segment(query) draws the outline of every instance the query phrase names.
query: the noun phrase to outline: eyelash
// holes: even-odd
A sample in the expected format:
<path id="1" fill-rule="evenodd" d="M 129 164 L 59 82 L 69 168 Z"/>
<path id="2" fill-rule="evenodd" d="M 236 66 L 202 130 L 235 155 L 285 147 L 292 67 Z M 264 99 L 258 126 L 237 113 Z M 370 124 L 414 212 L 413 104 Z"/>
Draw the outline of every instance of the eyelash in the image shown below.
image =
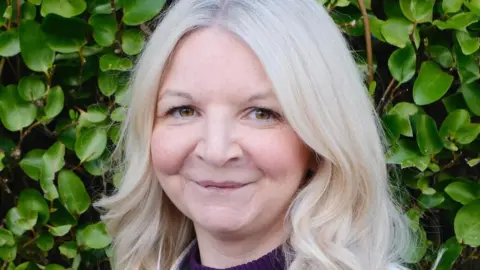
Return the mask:
<path id="1" fill-rule="evenodd" d="M 268 119 L 265 121 L 279 121 L 283 119 L 283 118 L 280 114 L 276 112 L 271 109 L 263 107 L 252 107 L 246 110 L 249 110 L 249 114 L 256 111 L 257 110 L 268 114 L 274 119 Z M 188 109 L 193 110 L 195 114 L 196 113 L 196 109 L 192 106 L 188 105 L 184 105 L 180 106 L 174 106 L 168 109 L 166 113 L 164 113 L 168 116 L 172 116 L 176 113 L 183 109 Z"/>

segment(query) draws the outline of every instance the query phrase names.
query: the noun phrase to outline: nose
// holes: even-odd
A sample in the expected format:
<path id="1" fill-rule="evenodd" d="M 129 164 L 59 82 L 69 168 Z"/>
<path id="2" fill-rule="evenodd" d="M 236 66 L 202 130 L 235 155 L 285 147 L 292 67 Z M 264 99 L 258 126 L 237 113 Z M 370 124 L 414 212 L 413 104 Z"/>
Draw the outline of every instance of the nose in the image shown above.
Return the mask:
<path id="1" fill-rule="evenodd" d="M 215 119 L 207 119 L 204 123 L 201 137 L 196 146 L 194 152 L 196 156 L 205 162 L 218 167 L 224 166 L 228 163 L 239 160 L 243 154 L 243 152 L 239 144 L 234 140 L 234 130 L 235 126 L 233 122 L 226 119 L 221 119 L 217 118 Z"/>

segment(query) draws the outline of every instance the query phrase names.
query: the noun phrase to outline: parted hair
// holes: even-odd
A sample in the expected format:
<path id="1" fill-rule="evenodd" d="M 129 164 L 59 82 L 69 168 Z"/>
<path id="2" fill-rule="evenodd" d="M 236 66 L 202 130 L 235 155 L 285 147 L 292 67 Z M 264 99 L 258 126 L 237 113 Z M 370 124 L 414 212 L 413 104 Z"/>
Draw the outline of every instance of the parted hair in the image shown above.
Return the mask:
<path id="1" fill-rule="evenodd" d="M 181 39 L 198 28 L 219 27 L 237 36 L 251 48 L 263 66 L 271 82 L 286 119 L 298 135 L 318 157 L 318 169 L 296 194 L 285 217 L 285 225 L 290 234 L 284 248 L 288 270 L 385 270 L 393 264 L 401 268 L 403 255 L 411 245 L 412 238 L 402 210 L 395 201 L 391 187 L 396 185 L 389 177 L 385 159 L 384 135 L 370 98 L 365 88 L 363 79 L 348 45 L 340 30 L 323 7 L 314 0 L 178 0 L 155 21 L 155 28 L 137 62 L 128 88 L 130 99 L 127 115 L 122 125 L 120 139 L 114 154 L 116 162 L 111 167 L 122 175 L 120 183 L 111 195 L 105 195 L 93 205 L 102 213 L 101 217 L 113 239 L 114 269 L 155 270 L 159 261 L 159 270 L 168 270 L 186 247 L 195 237 L 192 222 L 175 207 L 166 195 L 153 172 L 150 153 L 151 136 L 159 87 L 173 51 Z"/>

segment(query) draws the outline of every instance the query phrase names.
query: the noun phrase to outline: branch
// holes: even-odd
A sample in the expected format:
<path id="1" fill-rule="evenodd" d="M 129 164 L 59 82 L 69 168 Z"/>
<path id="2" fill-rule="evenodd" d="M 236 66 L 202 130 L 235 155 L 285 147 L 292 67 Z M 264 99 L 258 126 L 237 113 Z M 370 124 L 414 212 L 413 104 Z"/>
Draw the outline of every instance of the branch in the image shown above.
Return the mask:
<path id="1" fill-rule="evenodd" d="M 363 0 L 357 0 L 360 9 L 362 14 L 364 24 L 365 36 L 366 50 L 367 54 L 368 74 L 368 81 L 369 85 L 373 80 L 374 78 L 373 69 L 373 53 L 372 49 L 371 32 L 369 23 L 368 16 Z"/>
<path id="2" fill-rule="evenodd" d="M 20 25 L 21 19 L 21 5 L 20 0 L 16 0 L 17 18 L 17 25 Z"/>
<path id="3" fill-rule="evenodd" d="M 394 91 L 394 89 L 397 89 L 393 87 L 395 80 L 393 77 L 390 82 L 387 87 L 387 88 L 383 94 L 382 97 L 379 102 L 376 109 L 378 114 L 381 115 L 383 111 L 383 106 L 384 108 L 385 101 L 390 94 L 390 92 Z"/>

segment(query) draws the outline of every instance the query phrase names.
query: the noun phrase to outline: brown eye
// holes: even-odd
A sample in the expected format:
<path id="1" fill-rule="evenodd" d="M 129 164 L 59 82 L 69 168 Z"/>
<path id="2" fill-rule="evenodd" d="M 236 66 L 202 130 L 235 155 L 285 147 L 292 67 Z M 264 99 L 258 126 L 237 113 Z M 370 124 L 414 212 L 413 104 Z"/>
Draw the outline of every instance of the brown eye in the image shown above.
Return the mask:
<path id="1" fill-rule="evenodd" d="M 178 112 L 179 116 L 184 117 L 190 117 L 194 115 L 194 110 L 192 108 L 184 107 L 185 108 L 180 108 Z"/>
<path id="2" fill-rule="evenodd" d="M 262 109 L 256 109 L 254 113 L 255 113 L 255 118 L 261 120 L 268 120 L 272 117 L 272 113 L 270 111 Z"/>

